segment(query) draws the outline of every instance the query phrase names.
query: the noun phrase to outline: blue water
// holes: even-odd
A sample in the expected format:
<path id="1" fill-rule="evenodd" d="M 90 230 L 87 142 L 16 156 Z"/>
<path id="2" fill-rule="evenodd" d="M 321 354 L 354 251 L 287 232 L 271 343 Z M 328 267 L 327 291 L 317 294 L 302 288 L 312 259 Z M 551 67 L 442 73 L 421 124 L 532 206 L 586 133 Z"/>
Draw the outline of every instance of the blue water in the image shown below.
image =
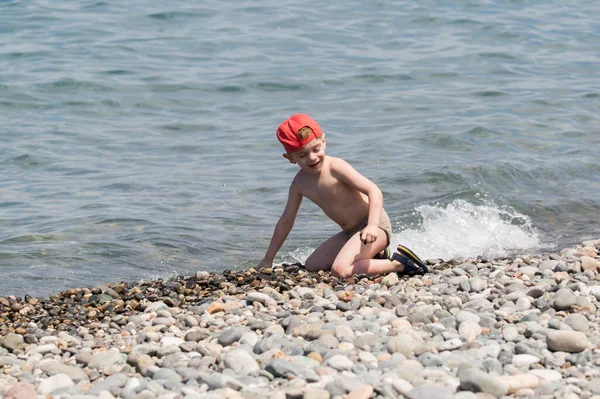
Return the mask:
<path id="1" fill-rule="evenodd" d="M 196 2 L 4 1 L 0 2 L 0 295 L 47 295 L 67 288 L 100 284 L 251 267 L 263 256 L 274 226 L 285 205 L 287 189 L 297 167 L 286 162 L 274 134 L 279 123 L 295 112 L 308 113 L 319 121 L 328 138 L 328 154 L 342 157 L 381 187 L 396 237 L 425 258 L 488 257 L 555 249 L 600 236 L 598 211 L 600 204 L 600 21 L 600 3 L 581 1 L 467 1 L 323 2 L 311 1 Z M 295 226 L 276 261 L 302 260 L 323 240 L 339 230 L 314 205 L 305 200 Z"/>

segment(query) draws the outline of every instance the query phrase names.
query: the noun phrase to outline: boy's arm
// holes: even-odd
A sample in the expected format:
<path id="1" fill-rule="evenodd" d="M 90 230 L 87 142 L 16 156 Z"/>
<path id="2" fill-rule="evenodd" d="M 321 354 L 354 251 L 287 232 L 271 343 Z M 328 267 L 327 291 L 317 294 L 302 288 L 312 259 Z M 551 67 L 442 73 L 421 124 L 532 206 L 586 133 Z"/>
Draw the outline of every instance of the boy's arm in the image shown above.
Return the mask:
<path id="1" fill-rule="evenodd" d="M 374 242 L 377 237 L 379 229 L 377 227 L 378 226 L 383 205 L 383 196 L 381 191 L 377 185 L 361 174 L 348 163 L 341 159 L 337 158 L 332 164 L 332 174 L 341 181 L 356 189 L 367 196 L 369 200 L 368 226 L 376 227 L 367 230 L 365 227 L 365 232 L 374 237 L 366 237 L 362 234 L 361 239 L 367 243 Z"/>
<path id="2" fill-rule="evenodd" d="M 294 224 L 296 216 L 302 200 L 302 196 L 296 184 L 293 181 L 289 191 L 287 203 L 285 209 L 280 218 L 275 228 L 267 251 L 264 257 L 260 262 L 257 268 L 272 267 L 275 256 L 285 241 Z"/>

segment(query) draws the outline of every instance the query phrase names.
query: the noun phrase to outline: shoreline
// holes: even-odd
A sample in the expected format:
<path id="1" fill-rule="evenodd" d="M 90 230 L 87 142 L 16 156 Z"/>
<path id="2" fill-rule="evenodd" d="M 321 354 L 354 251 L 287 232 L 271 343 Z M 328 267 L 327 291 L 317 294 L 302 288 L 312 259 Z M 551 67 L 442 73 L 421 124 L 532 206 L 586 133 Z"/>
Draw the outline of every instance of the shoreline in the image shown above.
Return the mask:
<path id="1" fill-rule="evenodd" d="M 545 398 L 600 398 L 600 314 L 596 305 L 600 299 L 600 240 L 591 240 L 557 252 L 489 260 L 428 261 L 432 272 L 419 277 L 357 276 L 341 281 L 326 272 L 310 273 L 293 264 L 264 270 L 227 271 L 165 280 L 109 284 L 99 287 L 70 289 L 46 298 L 0 297 L 0 394 L 5 398 L 131 398 L 337 398 L 401 397 L 416 398 L 485 398 L 509 396 Z"/>

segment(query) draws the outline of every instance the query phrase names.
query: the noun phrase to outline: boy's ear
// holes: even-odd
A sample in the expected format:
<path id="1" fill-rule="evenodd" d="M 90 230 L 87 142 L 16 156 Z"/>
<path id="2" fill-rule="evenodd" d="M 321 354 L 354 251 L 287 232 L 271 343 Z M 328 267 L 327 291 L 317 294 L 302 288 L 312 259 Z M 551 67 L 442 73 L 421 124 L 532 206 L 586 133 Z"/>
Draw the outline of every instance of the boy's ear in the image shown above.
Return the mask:
<path id="1" fill-rule="evenodd" d="M 284 158 L 288 159 L 290 163 L 294 164 L 297 162 L 295 162 L 290 154 L 284 153 L 283 156 Z"/>

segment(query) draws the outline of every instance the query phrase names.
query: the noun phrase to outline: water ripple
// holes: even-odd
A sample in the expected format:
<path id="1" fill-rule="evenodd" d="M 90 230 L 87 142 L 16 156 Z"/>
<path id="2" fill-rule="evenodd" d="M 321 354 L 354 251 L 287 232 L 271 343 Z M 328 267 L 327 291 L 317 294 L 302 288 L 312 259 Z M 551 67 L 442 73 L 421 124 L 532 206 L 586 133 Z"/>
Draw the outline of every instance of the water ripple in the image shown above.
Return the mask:
<path id="1" fill-rule="evenodd" d="M 46 293 L 67 287 L 252 266 L 264 254 L 275 223 L 285 206 L 290 181 L 299 168 L 284 159 L 274 131 L 287 116 L 300 111 L 316 117 L 327 135 L 327 153 L 342 157 L 383 189 L 386 208 L 399 235 L 403 226 L 439 253 L 454 255 L 464 237 L 474 237 L 480 252 L 493 251 L 496 234 L 516 231 L 496 218 L 498 229 L 483 232 L 486 220 L 506 213 L 528 217 L 538 237 L 523 225 L 517 225 L 525 241 L 569 245 L 598 236 L 597 215 L 600 197 L 598 155 L 600 117 L 600 38 L 597 21 L 600 5 L 593 2 L 452 2 L 366 3 L 355 0 L 324 4 L 314 1 L 233 3 L 210 0 L 201 4 L 118 3 L 101 1 L 51 2 L 0 1 L 0 101 L 4 134 L 0 135 L 0 184 L 2 188 L 0 254 L 0 290 L 3 294 Z M 279 255 L 281 260 L 309 251 L 338 230 L 312 203 L 304 201 L 294 228 Z M 426 230 L 417 208 L 454 219 Z M 470 220 L 474 229 L 455 229 L 456 236 L 440 234 L 462 220 Z M 502 241 L 505 251 L 515 243 Z"/>

